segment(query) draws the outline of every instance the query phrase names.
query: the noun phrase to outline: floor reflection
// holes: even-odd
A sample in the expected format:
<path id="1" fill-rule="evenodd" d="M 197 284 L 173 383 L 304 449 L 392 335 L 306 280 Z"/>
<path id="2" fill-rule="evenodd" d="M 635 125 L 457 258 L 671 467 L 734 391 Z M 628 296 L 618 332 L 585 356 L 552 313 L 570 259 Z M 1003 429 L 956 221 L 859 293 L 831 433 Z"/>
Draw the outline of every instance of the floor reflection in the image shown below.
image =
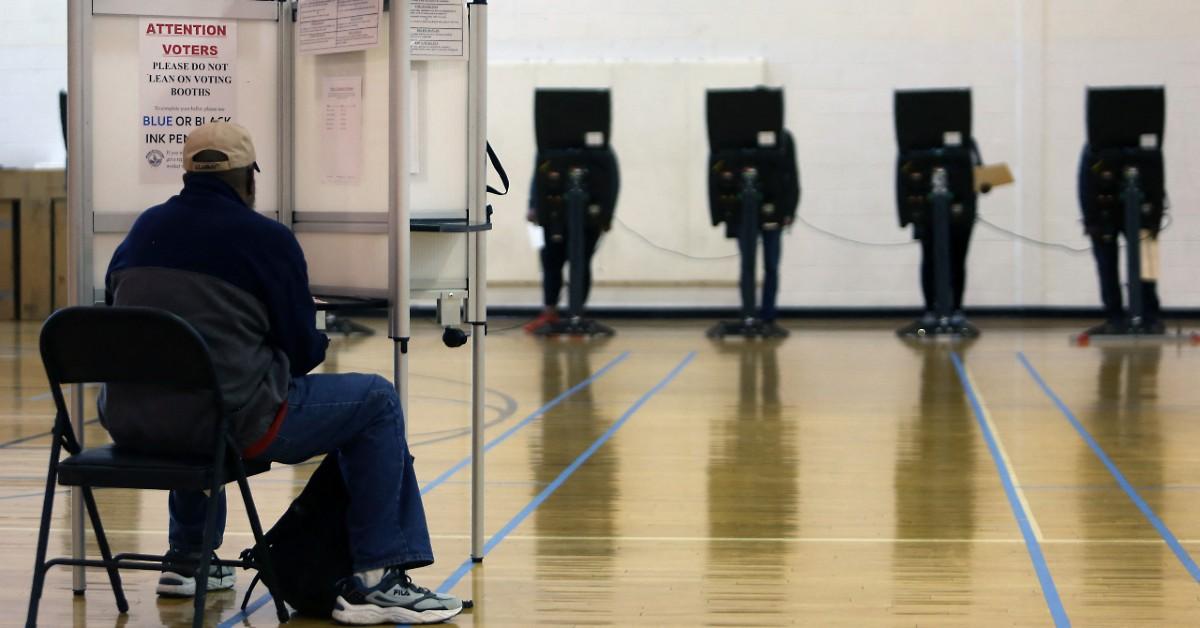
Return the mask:
<path id="1" fill-rule="evenodd" d="M 912 343 L 911 347 L 920 361 L 917 405 L 912 414 L 899 424 L 894 473 L 895 538 L 907 541 L 956 539 L 968 542 L 898 542 L 893 545 L 892 556 L 894 586 L 893 599 L 896 615 L 923 615 L 934 612 L 953 616 L 967 614 L 973 598 L 972 563 L 973 540 L 976 530 L 976 457 L 981 441 L 964 388 L 958 377 L 952 356 L 955 351 L 966 362 L 971 343 L 945 344 Z"/>
<path id="2" fill-rule="evenodd" d="M 736 377 L 736 402 L 724 416 L 711 422 L 707 488 L 708 530 L 705 595 L 712 611 L 736 616 L 751 623 L 755 614 L 770 613 L 796 593 L 788 584 L 788 559 L 795 549 L 784 540 L 796 534 L 799 496 L 797 433 L 795 417 L 785 416 L 780 387 L 779 341 L 719 343 L 723 373 Z"/>
<path id="3" fill-rule="evenodd" d="M 1086 406 L 1079 419 L 1155 513 L 1165 521 L 1170 519 L 1164 484 L 1162 428 L 1158 408 L 1159 372 L 1162 359 L 1162 345 L 1102 347 L 1095 383 L 1094 402 Z M 1149 543 L 1139 547 L 1138 551 L 1120 552 L 1116 560 L 1111 544 L 1090 543 L 1083 546 L 1084 574 L 1090 605 L 1128 609 L 1137 605 L 1151 619 L 1163 616 L 1154 609 L 1162 608 L 1164 564 L 1175 560 L 1164 543 Z M 1074 492 L 1082 522 L 1082 537 L 1089 539 L 1159 539 L 1150 526 L 1085 442 L 1080 438 L 1075 453 L 1080 489 Z M 1118 579 L 1122 584 L 1118 593 L 1112 585 Z"/>
<path id="4" fill-rule="evenodd" d="M 578 618 L 607 615 L 613 600 L 611 587 L 597 584 L 601 581 L 613 579 L 616 542 L 615 511 L 619 497 L 617 448 L 610 444 L 598 449 L 581 468 L 532 514 L 536 538 L 536 569 L 538 586 L 559 599 L 563 612 Z M 613 418 L 603 414 L 596 404 L 594 386 L 585 386 L 551 409 L 538 422 L 540 433 L 529 441 L 533 483 L 530 496 L 536 496 L 611 426 Z M 583 342 L 567 339 L 552 339 L 542 343 L 541 386 L 543 404 L 592 375 L 592 354 L 603 347 L 604 341 Z M 590 581 L 586 588 L 572 585 L 581 578 Z"/>

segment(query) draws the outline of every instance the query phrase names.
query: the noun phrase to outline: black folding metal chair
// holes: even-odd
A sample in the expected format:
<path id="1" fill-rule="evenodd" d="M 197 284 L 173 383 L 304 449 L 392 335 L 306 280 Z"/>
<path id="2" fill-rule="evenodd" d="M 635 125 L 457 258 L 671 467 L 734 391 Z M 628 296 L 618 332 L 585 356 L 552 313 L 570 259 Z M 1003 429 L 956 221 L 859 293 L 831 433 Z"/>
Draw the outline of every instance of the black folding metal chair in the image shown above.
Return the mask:
<path id="1" fill-rule="evenodd" d="M 120 613 L 128 611 L 118 569 L 161 571 L 166 556 L 134 553 L 111 554 L 92 491 L 93 487 L 165 490 L 208 490 L 209 501 L 197 574 L 193 627 L 203 626 L 209 564 L 257 569 L 270 591 L 276 582 L 267 551 L 257 561 L 211 561 L 215 536 L 218 494 L 228 482 L 237 481 L 257 545 L 263 543 L 263 533 L 246 477 L 269 470 L 268 462 L 243 461 L 233 438 L 212 361 L 205 342 L 186 321 L 168 312 L 149 308 L 111 307 L 72 307 L 55 312 L 43 325 L 40 338 L 41 355 L 57 410 L 52 435 L 51 451 L 26 627 L 35 627 L 46 571 L 56 565 L 106 568 Z M 220 416 L 211 456 L 182 457 L 144 454 L 109 445 L 84 449 L 78 443 L 62 390 L 62 384 L 123 383 L 161 386 L 170 389 L 210 392 L 214 416 Z M 45 560 L 56 484 L 73 487 L 81 493 L 103 560 L 60 558 Z M 275 600 L 279 621 L 286 622 L 290 615 L 281 600 Z M 59 461 L 63 448 L 70 457 Z M 146 421 L 165 420 L 161 417 L 146 417 Z"/>

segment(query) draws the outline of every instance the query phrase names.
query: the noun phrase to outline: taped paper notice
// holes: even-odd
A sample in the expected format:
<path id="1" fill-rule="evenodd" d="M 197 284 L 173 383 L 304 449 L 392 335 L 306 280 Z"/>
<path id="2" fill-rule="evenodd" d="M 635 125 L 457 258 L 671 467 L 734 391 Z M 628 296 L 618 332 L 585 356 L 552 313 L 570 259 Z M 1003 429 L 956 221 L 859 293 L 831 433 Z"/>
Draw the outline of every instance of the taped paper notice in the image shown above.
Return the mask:
<path id="1" fill-rule="evenodd" d="M 322 54 L 363 50 L 378 46 L 380 42 L 380 32 L 381 0 L 305 0 L 298 5 L 299 52 L 304 53 Z"/>
<path id="2" fill-rule="evenodd" d="M 466 44 L 466 26 L 465 7 L 462 0 L 409 0 L 410 14 L 411 58 L 415 60 L 466 60 L 468 56 L 468 48 Z"/>
<path id="3" fill-rule="evenodd" d="M 360 180 L 362 168 L 362 76 L 345 77 L 325 77 L 322 82 L 322 115 L 321 142 L 323 158 L 323 180 L 327 183 L 355 184 Z"/>
<path id="4" fill-rule="evenodd" d="M 139 178 L 142 183 L 178 183 L 183 173 L 183 146 L 187 136 L 193 129 L 209 122 L 237 122 L 237 70 L 237 21 L 212 21 L 171 18 L 142 18 L 140 22 L 139 51 L 140 55 L 138 130 L 141 137 L 141 149 L 139 155 Z"/>

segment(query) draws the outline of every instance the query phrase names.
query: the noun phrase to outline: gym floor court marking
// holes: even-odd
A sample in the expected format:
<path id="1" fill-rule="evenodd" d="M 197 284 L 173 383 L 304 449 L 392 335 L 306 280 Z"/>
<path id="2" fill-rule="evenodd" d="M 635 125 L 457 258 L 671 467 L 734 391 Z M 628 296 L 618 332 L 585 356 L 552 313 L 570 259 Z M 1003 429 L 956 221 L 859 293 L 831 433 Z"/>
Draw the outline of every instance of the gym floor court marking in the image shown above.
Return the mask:
<path id="1" fill-rule="evenodd" d="M 611 439 L 646 402 L 658 393 L 677 377 L 680 372 L 696 357 L 696 351 L 687 354 L 667 375 L 629 407 L 615 422 L 566 468 L 488 541 L 484 546 L 481 558 L 485 557 L 567 480 L 602 446 Z M 469 558 L 436 589 L 442 592 L 448 592 L 470 571 L 475 563 Z"/>
<path id="2" fill-rule="evenodd" d="M 1017 358 L 1034 381 L 1054 404 L 1109 472 L 1135 505 L 1156 530 L 1194 580 L 1200 583 L 1200 569 L 1167 526 L 1154 512 L 1093 437 L 1058 395 L 1053 390 L 1028 359 L 1023 352 L 1017 352 Z"/>
<path id="3" fill-rule="evenodd" d="M 1013 479 L 1012 467 L 995 434 L 994 426 L 978 395 L 968 371 L 956 351 L 951 354 L 954 366 L 999 475 L 1006 495 L 1021 532 L 1042 589 L 1043 596 L 1056 627 L 1063 628 L 1071 625 L 1042 551 L 1039 541 L 1041 536 L 1027 503 L 1018 492 Z"/>

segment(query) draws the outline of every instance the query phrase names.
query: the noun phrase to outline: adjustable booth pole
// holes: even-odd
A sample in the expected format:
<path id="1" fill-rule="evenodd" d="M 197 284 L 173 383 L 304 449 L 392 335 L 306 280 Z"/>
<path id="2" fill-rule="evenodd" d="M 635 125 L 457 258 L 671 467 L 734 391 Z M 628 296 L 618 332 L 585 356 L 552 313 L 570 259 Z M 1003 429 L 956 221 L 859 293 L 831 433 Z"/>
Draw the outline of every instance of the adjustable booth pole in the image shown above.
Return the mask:
<path id="1" fill-rule="evenodd" d="M 484 417 L 486 385 L 485 345 L 487 329 L 487 240 L 485 231 L 469 231 L 468 236 L 469 261 L 468 265 L 469 313 L 473 358 L 472 363 L 471 470 L 471 559 L 477 563 L 483 560 L 484 531 L 483 526 L 485 487 Z M 468 5 L 470 44 L 470 58 L 468 64 L 469 100 L 468 111 L 468 138 L 469 144 L 468 171 L 468 228 L 483 228 L 490 223 L 490 213 L 487 201 L 487 39 L 488 35 L 487 0 L 473 0 Z"/>
<path id="2" fill-rule="evenodd" d="M 92 288 L 92 226 L 88 220 L 92 203 L 91 167 L 88 158 L 91 148 L 91 77 L 92 15 L 90 2 L 69 2 L 68 7 L 68 81 L 67 168 L 67 193 L 70 226 L 68 260 L 69 306 L 91 305 L 95 299 Z M 85 551 L 83 492 L 72 487 L 70 516 L 72 559 L 83 559 Z M 85 414 L 83 385 L 76 384 L 70 387 L 73 429 L 80 447 L 86 446 L 83 421 Z M 72 590 L 81 595 L 87 587 L 83 566 L 72 567 Z"/>
<path id="3" fill-rule="evenodd" d="M 583 315 L 585 270 L 586 263 L 584 225 L 585 219 L 585 206 L 589 199 L 584 187 L 584 178 L 586 174 L 584 168 L 574 167 L 568 173 L 569 187 L 566 195 L 569 262 L 570 268 L 569 303 L 569 315 L 572 324 L 579 325 Z"/>
<path id="4" fill-rule="evenodd" d="M 410 267 L 411 253 L 409 173 L 407 142 L 410 135 L 408 109 L 411 73 L 408 0 L 397 0 L 392 4 L 389 20 L 389 147 L 388 156 L 390 185 L 388 197 L 389 271 L 389 336 L 394 342 L 393 350 L 394 384 L 398 393 L 405 419 L 406 431 L 409 425 L 408 382 L 408 346 L 411 331 L 410 310 Z"/>
<path id="5" fill-rule="evenodd" d="M 1135 167 L 1128 167 L 1124 172 L 1122 195 L 1124 202 L 1124 223 L 1127 245 L 1127 269 L 1130 315 L 1130 329 L 1135 332 L 1141 330 L 1146 322 L 1141 263 L 1141 208 L 1145 197 L 1141 187 L 1139 170 Z"/>
<path id="6" fill-rule="evenodd" d="M 935 314 L 938 326 L 949 326 L 953 307 L 952 300 L 950 247 L 950 203 L 952 196 L 950 191 L 948 172 L 943 168 L 934 168 L 932 175 L 932 201 L 933 211 L 932 222 L 934 242 L 934 258 L 936 289 Z"/>
<path id="7" fill-rule="evenodd" d="M 757 168 L 749 167 L 743 170 L 739 197 L 741 204 L 738 237 L 741 256 L 740 287 L 742 306 L 742 316 L 744 325 L 752 325 L 757 318 L 756 298 L 755 293 L 757 246 L 759 234 L 759 218 L 762 202 L 762 195 L 759 189 L 759 180 Z"/>

